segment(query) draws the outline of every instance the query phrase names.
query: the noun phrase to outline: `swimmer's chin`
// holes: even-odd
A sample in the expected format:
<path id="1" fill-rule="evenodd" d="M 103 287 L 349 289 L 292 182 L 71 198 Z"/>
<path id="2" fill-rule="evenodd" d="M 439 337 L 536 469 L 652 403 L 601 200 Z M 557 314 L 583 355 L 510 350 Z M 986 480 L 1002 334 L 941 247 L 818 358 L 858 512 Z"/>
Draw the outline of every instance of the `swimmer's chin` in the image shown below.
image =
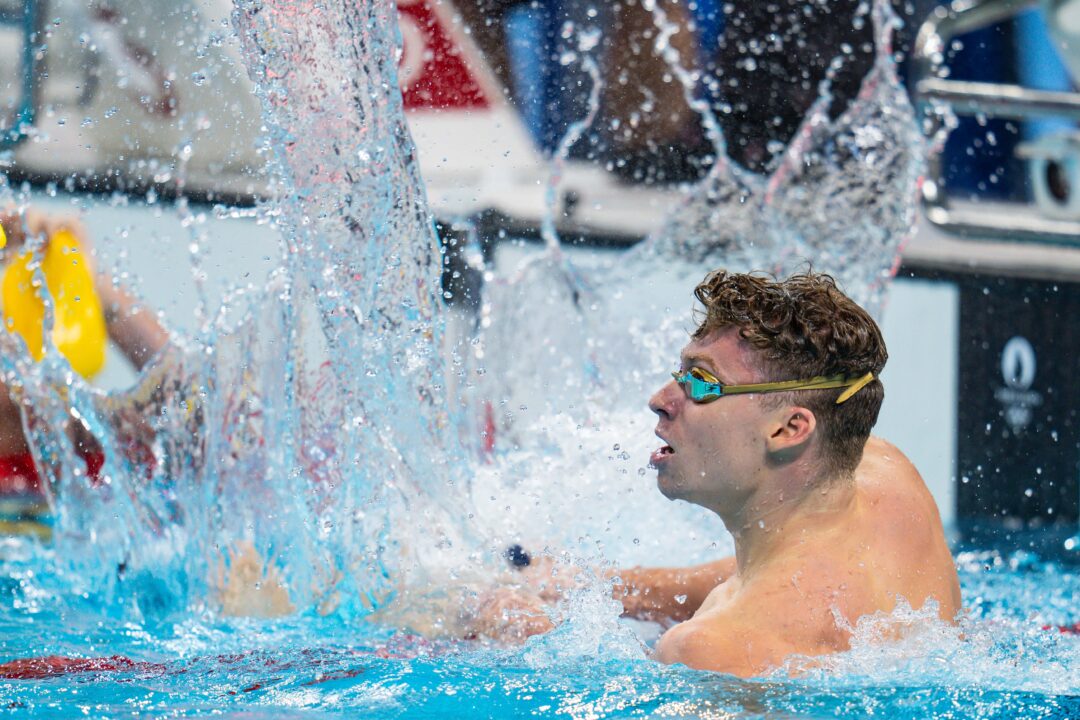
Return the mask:
<path id="1" fill-rule="evenodd" d="M 660 493 L 666 498 L 670 500 L 676 500 L 683 499 L 683 485 L 675 474 L 671 472 L 669 468 L 658 469 L 657 482 L 657 487 Z"/>

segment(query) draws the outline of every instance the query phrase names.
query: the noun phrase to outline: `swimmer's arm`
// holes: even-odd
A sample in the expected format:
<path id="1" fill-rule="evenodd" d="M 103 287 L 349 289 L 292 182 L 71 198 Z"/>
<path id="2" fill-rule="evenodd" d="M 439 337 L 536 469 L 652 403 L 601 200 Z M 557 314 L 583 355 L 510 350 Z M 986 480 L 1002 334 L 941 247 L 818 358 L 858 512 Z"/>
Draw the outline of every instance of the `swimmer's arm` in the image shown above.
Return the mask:
<path id="1" fill-rule="evenodd" d="M 735 573 L 736 565 L 734 556 L 716 561 L 684 568 L 628 568 L 609 573 L 621 581 L 614 586 L 613 597 L 623 603 L 625 617 L 655 621 L 664 620 L 685 621 L 693 616 L 710 592 Z"/>
<path id="2" fill-rule="evenodd" d="M 132 296 L 101 274 L 95 280 L 95 288 L 101 301 L 109 337 L 139 370 L 165 346 L 169 335 L 152 313 L 138 304 Z M 14 207 L 2 207 L 0 211 L 0 224 L 4 228 L 8 242 L 5 253 L 9 254 L 21 248 L 29 237 L 54 235 L 63 230 L 75 235 L 84 249 L 89 252 L 92 246 L 92 241 L 84 226 L 75 218 L 62 215 L 51 215 L 30 207 L 21 214 Z"/>
<path id="3" fill-rule="evenodd" d="M 162 349 L 168 340 L 168 333 L 158 321 L 154 313 L 140 304 L 123 289 L 105 278 L 99 278 L 97 285 L 106 321 L 107 331 L 110 338 L 139 371 Z"/>

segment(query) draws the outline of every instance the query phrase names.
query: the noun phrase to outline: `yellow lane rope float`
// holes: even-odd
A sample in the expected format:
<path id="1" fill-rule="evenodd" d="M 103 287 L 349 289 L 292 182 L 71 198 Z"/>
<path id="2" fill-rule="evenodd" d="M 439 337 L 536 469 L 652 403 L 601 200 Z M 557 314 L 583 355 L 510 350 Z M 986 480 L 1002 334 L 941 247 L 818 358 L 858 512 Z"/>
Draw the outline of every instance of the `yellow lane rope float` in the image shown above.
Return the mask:
<path id="1" fill-rule="evenodd" d="M 101 302 L 95 289 L 92 271 L 75 235 L 67 230 L 59 230 L 50 237 L 43 254 L 41 268 L 54 308 L 53 342 L 75 371 L 88 378 L 96 374 L 104 364 L 107 339 L 106 328 Z M 33 268 L 34 258 L 32 252 L 23 252 L 13 259 L 4 270 L 0 283 L 4 327 L 21 336 L 33 358 L 39 361 L 44 353 L 43 341 L 45 307 Z M 6 244 L 6 238 L 0 229 L 0 248 Z"/>

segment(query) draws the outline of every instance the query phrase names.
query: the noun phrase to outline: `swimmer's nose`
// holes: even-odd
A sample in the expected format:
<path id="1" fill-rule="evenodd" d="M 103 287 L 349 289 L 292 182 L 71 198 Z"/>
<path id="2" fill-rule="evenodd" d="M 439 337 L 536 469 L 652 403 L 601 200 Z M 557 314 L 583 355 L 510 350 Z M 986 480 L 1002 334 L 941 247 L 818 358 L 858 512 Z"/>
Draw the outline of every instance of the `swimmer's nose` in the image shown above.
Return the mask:
<path id="1" fill-rule="evenodd" d="M 677 411 L 677 404 L 682 393 L 681 389 L 675 381 L 671 380 L 659 389 L 650 399 L 648 403 L 648 408 L 662 418 L 671 420 Z"/>

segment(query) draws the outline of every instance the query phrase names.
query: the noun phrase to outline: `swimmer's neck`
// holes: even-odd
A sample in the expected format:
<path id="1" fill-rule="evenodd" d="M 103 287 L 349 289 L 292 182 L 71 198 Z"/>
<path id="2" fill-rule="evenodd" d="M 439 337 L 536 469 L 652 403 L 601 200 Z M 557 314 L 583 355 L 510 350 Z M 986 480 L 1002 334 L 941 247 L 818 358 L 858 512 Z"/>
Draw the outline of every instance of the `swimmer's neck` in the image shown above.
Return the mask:
<path id="1" fill-rule="evenodd" d="M 854 476 L 850 475 L 812 478 L 805 476 L 777 477 L 771 482 L 762 482 L 737 511 L 720 513 L 725 525 L 734 538 L 737 574 L 745 580 L 799 546 L 805 546 L 807 540 L 821 533 L 834 523 L 850 515 L 856 503 L 856 488 Z"/>

